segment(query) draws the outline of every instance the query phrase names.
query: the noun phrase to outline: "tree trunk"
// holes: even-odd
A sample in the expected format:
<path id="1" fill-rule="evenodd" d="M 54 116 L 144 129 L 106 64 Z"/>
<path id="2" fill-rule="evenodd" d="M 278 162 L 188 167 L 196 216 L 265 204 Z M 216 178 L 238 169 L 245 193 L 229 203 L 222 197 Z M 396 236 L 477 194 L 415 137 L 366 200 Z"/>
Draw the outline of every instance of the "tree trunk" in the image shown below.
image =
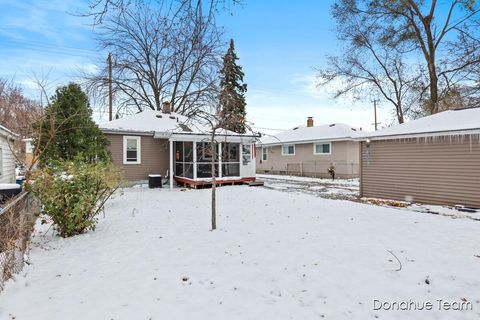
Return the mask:
<path id="1" fill-rule="evenodd" d="M 211 144 L 211 158 L 212 156 L 211 165 L 212 184 L 211 201 L 211 215 L 212 231 L 216 229 L 216 181 L 215 162 L 217 153 L 216 149 L 215 138 L 215 133 L 216 129 L 212 129 Z"/>
<path id="2" fill-rule="evenodd" d="M 429 109 L 430 107 L 430 112 L 433 114 L 438 112 L 438 79 L 435 68 L 434 62 L 432 62 L 432 66 L 429 66 L 430 72 L 429 70 L 430 76 L 430 104 Z"/>
<path id="3" fill-rule="evenodd" d="M 399 99 L 397 102 L 397 117 L 399 124 L 400 124 L 404 123 L 404 119 L 402 101 Z"/>

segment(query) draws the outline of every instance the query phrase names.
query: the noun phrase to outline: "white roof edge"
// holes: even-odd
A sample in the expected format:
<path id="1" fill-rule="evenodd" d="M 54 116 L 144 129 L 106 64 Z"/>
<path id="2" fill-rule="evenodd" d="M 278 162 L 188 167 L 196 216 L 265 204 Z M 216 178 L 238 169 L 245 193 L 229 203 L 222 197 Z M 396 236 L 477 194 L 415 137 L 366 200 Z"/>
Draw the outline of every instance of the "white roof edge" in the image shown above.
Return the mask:
<path id="1" fill-rule="evenodd" d="M 128 134 L 147 135 L 154 135 L 154 132 L 152 131 L 140 131 L 142 130 L 137 131 L 129 129 L 120 129 L 104 128 L 100 128 L 100 129 L 103 133 L 112 134 Z"/>
<path id="2" fill-rule="evenodd" d="M 9 136 L 9 135 L 16 139 L 20 138 L 20 135 L 1 125 L 0 126 L 0 131 L 3 131 L 5 136 Z"/>
<path id="3" fill-rule="evenodd" d="M 243 134 L 238 133 L 234 134 L 216 133 L 215 136 L 219 136 L 224 137 L 224 136 L 233 137 L 242 137 L 255 138 L 259 138 L 259 135 Z M 207 132 L 203 133 L 197 132 L 173 132 L 172 135 L 192 135 L 207 136 L 211 136 L 211 133 Z"/>
<path id="4" fill-rule="evenodd" d="M 182 132 L 160 131 L 137 131 L 129 129 L 123 130 L 124 129 L 99 128 L 103 133 L 112 134 L 121 134 L 144 135 L 150 135 L 156 138 L 168 138 L 176 135 L 181 136 L 189 136 L 187 135 L 196 136 L 209 136 L 212 134 L 205 132 L 206 133 L 192 132 Z M 225 136 L 232 137 L 259 138 L 259 135 L 243 134 L 231 134 L 217 133 L 216 136 L 223 137 Z"/>
<path id="5" fill-rule="evenodd" d="M 364 136 L 353 139 L 357 141 L 374 140 L 393 140 L 397 139 L 416 138 L 424 137 L 441 136 L 465 135 L 472 134 L 480 134 L 480 128 L 476 129 L 458 130 L 451 130 L 431 132 L 418 133 L 404 134 L 390 135 L 368 136 Z"/>

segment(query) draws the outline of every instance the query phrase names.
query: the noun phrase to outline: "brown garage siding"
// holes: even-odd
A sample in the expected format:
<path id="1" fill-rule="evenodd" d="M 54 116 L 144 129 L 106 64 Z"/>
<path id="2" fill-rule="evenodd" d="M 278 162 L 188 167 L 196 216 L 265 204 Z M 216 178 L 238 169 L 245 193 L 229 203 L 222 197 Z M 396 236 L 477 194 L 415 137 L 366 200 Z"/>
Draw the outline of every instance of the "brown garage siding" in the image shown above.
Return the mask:
<path id="1" fill-rule="evenodd" d="M 459 204 L 474 207 L 480 207 L 480 143 L 478 134 L 461 138 L 456 137 L 451 139 L 450 137 L 422 139 L 384 140 L 370 142 L 370 155 L 367 159 L 366 142 L 361 143 L 361 197 L 378 198 L 400 200 L 413 199 L 414 202 L 443 205 L 454 205 Z"/>
<path id="2" fill-rule="evenodd" d="M 119 134 L 106 134 L 106 136 L 110 142 L 109 149 L 112 155 L 113 163 L 122 170 L 124 178 L 130 180 L 147 180 L 149 174 L 160 174 L 165 175 L 169 167 L 169 151 L 168 140 L 164 139 L 155 139 L 150 136 L 141 136 L 141 164 L 133 164 L 123 165 L 123 135 Z M 136 136 L 134 135 L 128 134 L 127 136 Z"/>

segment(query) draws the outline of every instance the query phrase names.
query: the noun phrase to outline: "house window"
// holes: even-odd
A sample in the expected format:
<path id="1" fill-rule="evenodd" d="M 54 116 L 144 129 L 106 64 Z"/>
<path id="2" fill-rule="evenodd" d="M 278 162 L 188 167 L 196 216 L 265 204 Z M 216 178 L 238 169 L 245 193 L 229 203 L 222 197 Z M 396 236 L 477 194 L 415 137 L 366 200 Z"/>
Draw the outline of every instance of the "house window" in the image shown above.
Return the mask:
<path id="1" fill-rule="evenodd" d="M 283 145 L 282 148 L 282 155 L 295 155 L 295 145 Z"/>
<path id="2" fill-rule="evenodd" d="M 123 163 L 126 164 L 140 164 L 141 162 L 141 137 L 139 136 L 124 136 L 123 139 Z"/>
<path id="3" fill-rule="evenodd" d="M 268 159 L 268 148 L 266 147 L 262 147 L 262 161 L 267 161 Z"/>
<path id="4" fill-rule="evenodd" d="M 331 143 L 317 143 L 315 144 L 314 145 L 314 154 L 316 155 L 320 155 L 324 154 L 327 155 L 331 154 Z"/>

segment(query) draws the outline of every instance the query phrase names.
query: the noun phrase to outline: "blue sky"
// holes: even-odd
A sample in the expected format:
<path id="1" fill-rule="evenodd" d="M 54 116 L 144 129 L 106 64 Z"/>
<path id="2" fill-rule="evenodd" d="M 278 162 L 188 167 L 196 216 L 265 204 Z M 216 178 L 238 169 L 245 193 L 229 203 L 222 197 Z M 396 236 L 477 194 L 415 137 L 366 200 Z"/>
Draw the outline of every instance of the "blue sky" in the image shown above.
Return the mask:
<path id="1" fill-rule="evenodd" d="M 370 103 L 352 103 L 346 99 L 334 101 L 328 89 L 318 89 L 315 84 L 315 68 L 325 65 L 325 55 L 335 53 L 339 46 L 335 39 L 334 24 L 330 16 L 331 1 L 308 0 L 296 1 L 279 0 L 273 1 L 245 1 L 245 6 L 233 8 L 232 15 L 222 14 L 218 20 L 225 29 L 225 40 L 233 38 L 248 83 L 247 108 L 249 120 L 258 128 L 287 129 L 306 122 L 306 116 L 313 116 L 316 124 L 342 122 L 368 130 L 372 130 L 373 108 Z M 59 0 L 42 1 L 38 0 L 14 1 L 0 0 L 0 22 L 0 77 L 13 78 L 23 86 L 27 95 L 37 99 L 39 94 L 31 78 L 47 76 L 55 86 L 74 80 L 81 70 L 95 70 L 96 63 L 105 58 L 105 54 L 97 51 L 89 20 L 75 15 L 87 8 L 87 1 Z M 379 106 L 379 119 L 384 124 L 390 124 L 393 120 L 388 106 Z M 98 121 L 106 120 L 106 115 L 96 111 L 95 116 Z"/>

